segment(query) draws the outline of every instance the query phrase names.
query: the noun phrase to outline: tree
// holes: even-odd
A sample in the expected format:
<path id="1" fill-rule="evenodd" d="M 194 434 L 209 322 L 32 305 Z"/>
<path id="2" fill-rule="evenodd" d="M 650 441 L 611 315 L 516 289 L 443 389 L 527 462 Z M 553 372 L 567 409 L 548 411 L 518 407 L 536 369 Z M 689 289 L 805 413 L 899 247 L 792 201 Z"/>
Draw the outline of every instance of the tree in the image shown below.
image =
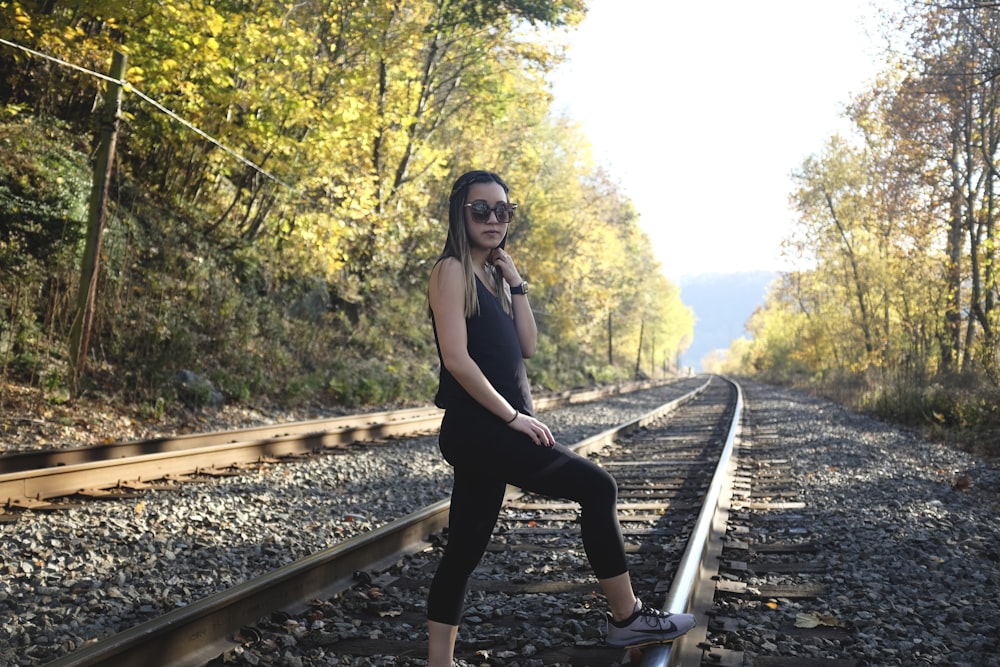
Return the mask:
<path id="1" fill-rule="evenodd" d="M 678 353 L 692 333 L 693 319 L 655 260 L 632 204 L 609 175 L 595 166 L 579 127 L 552 114 L 545 75 L 562 54 L 552 37 L 584 16 L 583 0 L 480 0 L 308 0 L 290 5 L 229 0 L 218 2 L 159 0 L 31 3 L 11 0 L 0 4 L 0 35 L 102 73 L 114 48 L 129 53 L 123 123 L 104 251 L 107 256 L 95 329 L 107 365 L 128 363 L 127 381 L 145 393 L 179 364 L 214 366 L 238 396 L 272 382 L 292 394 L 305 385 L 349 396 L 355 363 L 395 384 L 398 358 L 411 353 L 422 377 L 435 360 L 426 322 L 426 280 L 444 239 L 449 187 L 458 173 L 472 167 L 489 167 L 507 176 L 521 207 L 510 234 L 539 312 L 541 342 L 553 361 L 533 364 L 535 379 L 556 383 L 618 378 L 633 370 L 632 359 L 650 374 Z M 90 109 L 103 94 L 96 78 L 18 54 L 13 61 L 0 61 L 0 102 L 62 118 L 69 128 L 86 136 L 94 132 Z"/>

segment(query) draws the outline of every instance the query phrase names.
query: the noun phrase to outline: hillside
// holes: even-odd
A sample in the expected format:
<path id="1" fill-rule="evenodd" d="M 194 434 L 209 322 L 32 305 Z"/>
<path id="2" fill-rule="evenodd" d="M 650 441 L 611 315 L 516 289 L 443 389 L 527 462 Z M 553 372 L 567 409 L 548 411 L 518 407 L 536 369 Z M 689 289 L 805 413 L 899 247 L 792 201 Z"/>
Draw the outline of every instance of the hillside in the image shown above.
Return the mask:
<path id="1" fill-rule="evenodd" d="M 745 335 L 745 324 L 756 308 L 763 304 L 768 286 L 778 276 L 777 272 L 757 271 L 736 273 L 716 273 L 685 277 L 680 280 L 681 300 L 695 312 L 694 341 L 682 358 L 682 364 L 700 372 L 703 358 L 712 350 L 729 348 L 731 341 Z"/>
<path id="2" fill-rule="evenodd" d="M 0 3 L 0 57 L 0 386 L 26 387 L 60 403 L 99 393 L 157 415 L 189 402 L 197 407 L 262 405 L 354 407 L 430 399 L 436 389 L 438 358 L 427 310 L 427 286 L 453 217 L 460 224 L 472 179 L 500 180 L 520 206 L 515 221 L 499 222 L 524 278 L 531 281 L 531 306 L 538 315 L 537 355 L 527 370 L 533 386 L 555 389 L 630 378 L 641 341 L 656 341 L 648 359 L 674 359 L 693 332 L 693 317 L 661 270 L 635 207 L 611 174 L 593 163 L 583 131 L 553 112 L 546 75 L 563 54 L 552 35 L 577 24 L 586 13 L 583 2 L 449 3 L 416 0 L 397 12 L 385 3 L 197 3 L 182 12 L 173 2 Z M 606 318 L 612 321 L 617 356 L 607 354 Z M 94 156 L 106 154 L 110 168 L 93 177 Z M 566 267 L 566 248 L 585 260 Z M 586 270 L 592 265 L 619 267 L 614 273 Z M 566 226 L 567 210 L 575 211 L 574 226 Z M 661 295 L 656 299 L 633 299 L 636 293 Z M 101 195 L 91 215 L 91 191 Z M 484 167 L 501 176 L 470 173 Z"/>

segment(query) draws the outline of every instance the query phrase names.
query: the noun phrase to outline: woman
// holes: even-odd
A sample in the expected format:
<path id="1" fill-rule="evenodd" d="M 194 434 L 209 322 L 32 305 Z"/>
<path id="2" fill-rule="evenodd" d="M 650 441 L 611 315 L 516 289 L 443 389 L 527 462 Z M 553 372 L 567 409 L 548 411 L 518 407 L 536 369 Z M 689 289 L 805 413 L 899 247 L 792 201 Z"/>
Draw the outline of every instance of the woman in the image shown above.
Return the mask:
<path id="1" fill-rule="evenodd" d="M 548 426 L 534 417 L 524 361 L 535 353 L 537 331 L 524 282 L 504 244 L 516 206 L 508 201 L 508 187 L 496 173 L 472 170 L 456 180 L 450 199 L 448 235 L 442 255 L 432 270 L 429 285 L 431 315 L 441 362 L 440 382 L 436 403 L 446 409 L 438 439 L 443 456 L 455 468 L 448 542 L 428 596 L 429 667 L 451 667 L 468 580 L 484 553 L 498 517 L 507 483 L 544 495 L 580 502 L 583 543 L 590 563 L 609 602 L 607 643 L 620 647 L 670 641 L 695 626 L 693 615 L 666 613 L 641 604 L 632 591 L 616 509 L 617 487 L 615 480 L 599 466 L 556 443 Z"/>

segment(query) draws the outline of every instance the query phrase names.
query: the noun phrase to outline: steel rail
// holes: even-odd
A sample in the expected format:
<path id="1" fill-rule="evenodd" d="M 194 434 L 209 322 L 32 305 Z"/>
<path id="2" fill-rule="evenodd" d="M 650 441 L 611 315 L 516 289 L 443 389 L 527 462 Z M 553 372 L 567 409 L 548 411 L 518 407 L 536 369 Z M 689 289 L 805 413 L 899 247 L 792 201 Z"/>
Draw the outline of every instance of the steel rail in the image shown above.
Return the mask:
<path id="1" fill-rule="evenodd" d="M 736 390 L 736 404 L 724 447 L 700 512 L 662 609 L 673 613 L 682 612 L 694 613 L 699 624 L 693 630 L 667 645 L 650 647 L 642 653 L 641 667 L 675 667 L 682 664 L 701 665 L 700 650 L 697 646 L 706 636 L 707 616 L 699 609 L 692 609 L 692 602 L 697 599 L 703 601 L 707 595 L 709 601 L 714 590 L 714 582 L 702 573 L 718 573 L 718 562 L 715 557 L 722 551 L 717 545 L 725 531 L 725 520 L 728 515 L 729 497 L 723 495 L 723 489 L 730 485 L 733 472 L 735 444 L 740 432 L 743 408 L 743 393 L 738 383 L 726 379 Z"/>
<path id="2" fill-rule="evenodd" d="M 393 426 L 412 424 L 441 414 L 441 410 L 433 406 L 421 407 L 241 428 L 232 430 L 161 437 L 144 440 L 106 443 L 67 448 L 61 448 L 0 454 L 0 475 L 57 466 L 71 465 L 143 455 L 185 450 L 200 447 L 316 433 L 342 433 L 345 444 L 352 438 L 362 437 L 366 429 L 381 427 L 372 437 L 379 437 L 399 433 Z M 536 410 L 543 411 L 660 386 L 663 382 L 639 381 L 588 389 L 559 392 L 540 396 L 536 400 Z"/>
<path id="3" fill-rule="evenodd" d="M 89 667 L 95 665 L 122 667 L 147 667 L 154 663 L 160 667 L 184 667 L 205 662 L 233 646 L 226 636 L 276 610 L 294 608 L 324 595 L 328 597 L 348 587 L 356 570 L 376 569 L 426 545 L 427 538 L 447 526 L 449 500 L 443 500 L 386 525 L 256 578 L 77 650 L 49 663 L 45 667 Z M 621 435 L 629 433 L 667 415 L 704 392 L 711 379 L 690 392 L 639 417 L 569 446 L 582 454 L 598 449 Z M 519 489 L 508 487 L 508 500 L 521 494 Z"/>
<path id="4" fill-rule="evenodd" d="M 309 433 L 255 441 L 244 441 L 183 450 L 41 469 L 0 475 L 0 498 L 11 508 L 36 506 L 49 499 L 91 491 L 130 487 L 192 474 L 218 472 L 250 465 L 269 459 L 317 452 L 357 440 L 358 428 L 346 431 Z M 415 430 L 428 430 L 438 428 L 442 417 L 441 413 L 419 419 L 375 426 L 365 431 L 378 437 L 411 433 Z"/>
<path id="5" fill-rule="evenodd" d="M 389 564 L 403 554 L 426 546 L 426 538 L 447 526 L 449 500 L 443 500 L 408 516 L 263 575 L 220 592 L 47 663 L 47 667 L 82 667 L 100 665 L 111 667 L 164 667 L 203 664 L 233 645 L 225 638 L 244 626 L 279 609 L 291 609 L 318 598 L 331 596 L 349 586 L 356 571 Z"/>
<path id="6" fill-rule="evenodd" d="M 68 448 L 10 453 L 0 456 L 0 474 L 39 469 L 49 467 L 77 464 L 151 454 L 178 451 L 199 447 L 323 432 L 340 433 L 351 433 L 375 425 L 405 424 L 442 412 L 434 407 L 424 407 L 267 425 L 215 432 L 199 433 L 153 438 L 145 440 L 107 443 Z"/>
<path id="7" fill-rule="evenodd" d="M 425 408 L 347 417 L 181 437 L 144 443 L 124 443 L 121 447 L 109 448 L 94 460 L 0 474 L 0 501 L 12 509 L 44 508 L 50 499 L 83 493 L 96 494 L 112 489 L 127 489 L 156 481 L 202 473 L 215 473 L 252 465 L 271 458 L 311 454 L 353 443 L 438 430 L 443 414 L 442 409 Z M 643 388 L 651 383 L 632 383 L 579 392 L 568 392 L 539 399 L 540 410 L 553 409 L 561 405 L 587 402 Z M 69 457 L 84 456 L 82 452 L 67 450 Z M 127 455 L 129 451 L 141 451 L 151 449 L 156 452 Z M 270 435 L 276 431 L 283 432 L 278 436 Z M 264 434 L 270 437 L 251 438 Z"/>

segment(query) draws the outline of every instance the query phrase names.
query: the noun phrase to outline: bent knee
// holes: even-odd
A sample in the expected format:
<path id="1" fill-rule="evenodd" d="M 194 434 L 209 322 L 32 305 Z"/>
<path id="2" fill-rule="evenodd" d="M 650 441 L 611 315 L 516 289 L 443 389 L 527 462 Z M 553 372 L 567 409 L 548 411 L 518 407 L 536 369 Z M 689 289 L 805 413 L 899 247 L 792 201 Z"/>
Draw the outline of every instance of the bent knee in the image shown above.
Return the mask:
<path id="1" fill-rule="evenodd" d="M 617 502 L 618 492 L 618 486 L 616 480 L 611 474 L 600 468 L 600 474 L 594 475 L 588 487 L 588 491 L 593 502 L 605 505 L 609 504 L 614 506 Z"/>

